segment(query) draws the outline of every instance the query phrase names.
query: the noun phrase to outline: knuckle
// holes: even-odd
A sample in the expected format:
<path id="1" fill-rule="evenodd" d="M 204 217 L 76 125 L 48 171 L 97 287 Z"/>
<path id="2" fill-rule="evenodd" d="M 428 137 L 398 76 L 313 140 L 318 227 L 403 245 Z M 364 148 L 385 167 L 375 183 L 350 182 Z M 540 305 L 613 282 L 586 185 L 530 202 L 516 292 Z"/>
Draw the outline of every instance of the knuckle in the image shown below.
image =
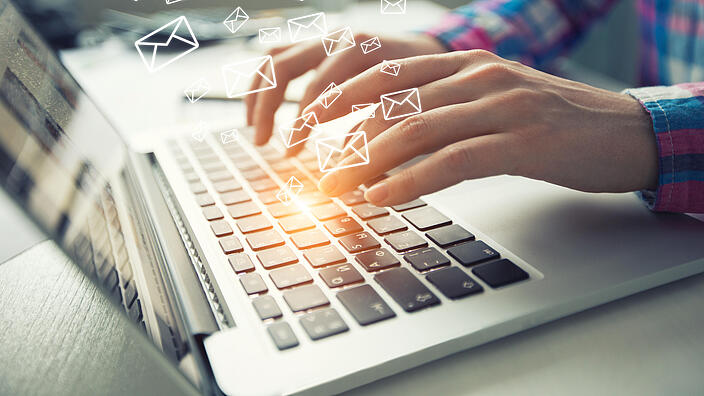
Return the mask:
<path id="1" fill-rule="evenodd" d="M 411 143 L 420 142 L 423 138 L 430 130 L 430 124 L 427 115 L 417 115 L 405 119 L 399 123 L 398 130 L 399 138 L 406 142 Z"/>
<path id="2" fill-rule="evenodd" d="M 409 169 L 405 169 L 400 171 L 398 175 L 399 184 L 398 185 L 406 191 L 413 192 L 418 190 L 417 179 L 414 172 Z"/>
<path id="3" fill-rule="evenodd" d="M 356 34 L 355 37 L 356 40 L 362 42 L 360 41 L 365 41 L 375 36 L 373 36 L 365 32 L 361 32 Z"/>
<path id="4" fill-rule="evenodd" d="M 536 91 L 526 88 L 516 88 L 511 90 L 506 93 L 506 101 L 513 106 L 517 106 L 517 110 L 528 108 L 532 108 L 536 103 L 538 98 L 537 98 L 540 94 Z"/>
<path id="5" fill-rule="evenodd" d="M 470 151 L 468 147 L 457 144 L 453 144 L 453 145 L 446 147 L 443 154 L 444 160 L 443 162 L 452 170 L 462 170 L 467 169 L 470 165 L 471 160 L 471 156 Z"/>
<path id="6" fill-rule="evenodd" d="M 475 49 L 467 51 L 466 50 L 465 54 L 468 58 L 473 60 L 486 59 L 493 59 L 498 58 L 498 56 L 491 52 L 487 50 L 481 49 Z"/>

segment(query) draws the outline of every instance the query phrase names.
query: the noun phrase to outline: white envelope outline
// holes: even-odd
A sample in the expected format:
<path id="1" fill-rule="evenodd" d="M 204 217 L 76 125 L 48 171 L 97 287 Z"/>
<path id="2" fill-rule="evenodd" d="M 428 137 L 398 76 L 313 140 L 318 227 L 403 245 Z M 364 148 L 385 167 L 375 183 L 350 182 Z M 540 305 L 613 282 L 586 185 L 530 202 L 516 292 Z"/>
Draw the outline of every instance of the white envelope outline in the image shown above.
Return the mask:
<path id="1" fill-rule="evenodd" d="M 319 103 L 327 110 L 343 93 L 341 89 L 332 81 L 325 90 L 321 94 L 319 98 Z"/>
<path id="2" fill-rule="evenodd" d="M 352 112 L 363 110 L 371 106 L 375 106 L 375 103 L 369 103 L 365 104 L 360 104 L 352 105 Z M 376 109 L 367 117 L 368 118 L 375 118 L 376 110 Z"/>
<path id="3" fill-rule="evenodd" d="M 185 16 L 180 16 L 136 41 L 135 46 L 143 62 L 150 72 L 155 72 L 163 68 L 198 48 L 199 44 Z M 167 59 L 162 62 L 157 62 L 158 58 L 158 48 L 167 48 L 175 41 L 185 43 L 191 47 L 182 52 L 168 55 Z M 171 32 L 165 41 L 161 38 L 154 37 L 162 31 L 171 29 Z M 144 49 L 146 56 L 143 52 Z"/>
<path id="4" fill-rule="evenodd" d="M 399 63 L 391 61 L 384 60 L 381 65 L 380 70 L 382 73 L 388 74 L 394 76 L 398 76 L 400 69 L 401 65 Z"/>
<path id="5" fill-rule="evenodd" d="M 191 102 L 189 103 L 194 103 L 207 94 L 210 90 L 210 86 L 205 78 L 201 78 L 193 83 L 188 87 L 184 90 L 185 97 Z"/>
<path id="6" fill-rule="evenodd" d="M 281 27 L 275 27 L 273 28 L 263 28 L 259 29 L 259 40 L 261 44 L 268 43 L 275 43 L 281 41 Z"/>
<path id="7" fill-rule="evenodd" d="M 418 88 L 413 88 L 382 95 L 380 97 L 383 114 L 385 120 L 389 120 L 408 116 L 421 113 L 421 105 Z M 408 105 L 406 111 L 401 110 L 398 114 L 391 114 L 400 107 L 404 107 L 404 103 Z"/>
<path id="8" fill-rule="evenodd" d="M 276 80 L 272 56 L 268 55 L 266 56 L 254 58 L 222 66 L 222 71 L 225 82 L 226 94 L 228 98 L 232 98 L 266 90 L 276 88 Z M 263 87 L 251 90 L 249 84 L 255 75 L 259 75 L 264 83 L 266 83 Z M 271 76 L 268 75 L 267 70 L 271 70 Z"/>
<path id="9" fill-rule="evenodd" d="M 193 139 L 199 142 L 203 142 L 205 138 L 206 130 L 208 128 L 208 124 L 202 121 L 200 121 L 197 125 L 195 130 L 191 135 Z"/>
<path id="10" fill-rule="evenodd" d="M 293 43 L 307 40 L 317 38 L 327 33 L 327 28 L 325 16 L 323 12 L 303 16 L 287 20 L 290 36 Z"/>
<path id="11" fill-rule="evenodd" d="M 320 171 L 324 172 L 360 166 L 369 164 L 368 144 L 367 143 L 366 132 L 362 131 L 357 131 L 342 135 L 347 141 L 343 148 L 338 148 L 337 143 L 341 140 L 339 136 L 324 138 L 316 140 L 316 150 Z M 350 152 L 350 156 L 354 159 L 345 165 L 338 165 L 334 164 L 336 155 L 340 155 L 345 151 Z M 359 150 L 354 145 L 359 142 L 363 144 Z"/>
<path id="12" fill-rule="evenodd" d="M 406 11 L 406 0 L 381 0 L 381 14 L 404 14 Z"/>
<path id="13" fill-rule="evenodd" d="M 236 129 L 232 129 L 230 130 L 224 131 L 220 133 L 222 145 L 223 144 L 227 144 L 232 143 L 238 141 L 239 138 L 238 133 L 239 135 L 239 131 Z"/>
<path id="14" fill-rule="evenodd" d="M 321 38 L 322 43 L 327 56 L 331 56 L 351 48 L 355 46 L 354 36 L 350 27 L 346 27 L 330 33 Z"/>
<path id="15" fill-rule="evenodd" d="M 284 205 L 288 205 L 292 199 L 300 194 L 304 187 L 302 183 L 294 176 L 291 176 L 282 189 L 278 191 L 276 196 Z"/>
<path id="16" fill-rule="evenodd" d="M 361 43 L 360 44 L 363 54 L 367 54 L 382 47 L 379 39 L 378 37 L 374 37 L 372 38 L 367 40 Z"/>
<path id="17" fill-rule="evenodd" d="M 285 126 L 281 126 L 279 129 L 285 147 L 290 148 L 314 137 L 322 133 L 318 127 L 317 129 L 318 123 L 317 115 L 313 112 L 309 112 L 291 121 Z M 308 136 L 299 140 L 293 138 L 297 133 L 300 134 L 305 127 L 310 129 Z M 295 126 L 298 120 L 303 120 L 303 124 L 297 128 Z"/>
<path id="18" fill-rule="evenodd" d="M 165 0 L 165 3 L 168 5 L 176 3 L 182 1 L 180 0 Z"/>
<path id="19" fill-rule="evenodd" d="M 249 19 L 249 17 L 241 7 L 237 7 L 223 22 L 226 28 L 233 34 L 237 32 Z"/>

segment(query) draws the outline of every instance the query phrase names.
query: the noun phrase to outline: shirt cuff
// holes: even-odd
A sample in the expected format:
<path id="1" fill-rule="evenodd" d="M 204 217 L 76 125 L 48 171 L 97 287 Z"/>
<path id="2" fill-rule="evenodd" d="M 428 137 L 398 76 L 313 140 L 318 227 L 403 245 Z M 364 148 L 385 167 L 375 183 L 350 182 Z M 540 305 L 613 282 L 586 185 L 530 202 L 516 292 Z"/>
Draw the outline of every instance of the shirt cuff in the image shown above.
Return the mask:
<path id="1" fill-rule="evenodd" d="M 640 102 L 651 118 L 658 151 L 658 187 L 654 190 L 642 190 L 637 193 L 651 209 L 656 211 L 704 213 L 704 83 L 690 83 L 671 86 L 661 86 L 629 89 L 624 91 Z"/>

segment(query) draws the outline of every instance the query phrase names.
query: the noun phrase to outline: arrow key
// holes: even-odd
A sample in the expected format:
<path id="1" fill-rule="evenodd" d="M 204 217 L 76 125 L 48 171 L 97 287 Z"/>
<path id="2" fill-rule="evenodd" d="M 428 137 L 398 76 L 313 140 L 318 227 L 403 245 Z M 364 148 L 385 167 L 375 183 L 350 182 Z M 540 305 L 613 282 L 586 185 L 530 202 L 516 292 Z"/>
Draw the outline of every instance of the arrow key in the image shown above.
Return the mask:
<path id="1" fill-rule="evenodd" d="M 427 280 L 434 285 L 447 297 L 452 299 L 456 299 L 484 291 L 481 285 L 480 285 L 458 267 L 451 267 L 431 272 L 426 277 Z"/>

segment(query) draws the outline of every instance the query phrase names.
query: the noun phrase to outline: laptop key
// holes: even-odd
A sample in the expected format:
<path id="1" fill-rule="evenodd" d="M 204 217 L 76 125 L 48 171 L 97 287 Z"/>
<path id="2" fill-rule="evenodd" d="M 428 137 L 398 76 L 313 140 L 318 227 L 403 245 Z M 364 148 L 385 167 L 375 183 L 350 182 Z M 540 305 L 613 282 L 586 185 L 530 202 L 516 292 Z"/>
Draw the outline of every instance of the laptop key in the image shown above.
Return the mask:
<path id="1" fill-rule="evenodd" d="M 312 278 L 306 269 L 301 264 L 296 264 L 271 271 L 269 275 L 272 281 L 273 281 L 277 288 L 282 289 L 307 283 L 312 282 Z"/>
<path id="2" fill-rule="evenodd" d="M 431 248 L 420 249 L 404 255 L 404 259 L 414 267 L 417 271 L 424 271 L 439 267 L 450 265 L 450 260 L 436 249 L 431 247 Z"/>
<path id="3" fill-rule="evenodd" d="M 203 193 L 207 191 L 206 187 L 202 182 L 198 181 L 193 183 L 192 184 L 191 182 L 189 186 L 192 193 L 197 194 Z"/>
<path id="4" fill-rule="evenodd" d="M 415 200 L 402 204 L 391 206 L 394 211 L 399 212 L 416 208 L 421 207 L 427 205 L 423 200 L 419 199 L 415 199 Z"/>
<path id="5" fill-rule="evenodd" d="M 279 220 L 279 224 L 285 232 L 289 234 L 316 227 L 312 220 L 310 220 L 305 214 L 298 214 L 280 219 Z"/>
<path id="6" fill-rule="evenodd" d="M 276 318 L 283 316 L 281 310 L 273 297 L 269 295 L 264 295 L 256 297 L 252 300 L 252 304 L 261 320 Z"/>
<path id="7" fill-rule="evenodd" d="M 327 308 L 327 309 L 315 311 L 307 314 L 301 317 L 300 322 L 302 326 L 312 340 L 317 340 L 348 331 L 349 329 L 337 312 L 334 308 Z"/>
<path id="8" fill-rule="evenodd" d="M 253 294 L 262 293 L 268 291 L 267 287 L 260 275 L 256 273 L 247 273 L 240 276 L 240 281 L 246 293 L 250 295 Z"/>
<path id="9" fill-rule="evenodd" d="M 367 202 L 364 197 L 364 193 L 360 190 L 354 190 L 341 195 L 340 194 L 339 198 L 345 205 L 350 206 L 356 205 Z"/>
<path id="10" fill-rule="evenodd" d="M 206 193 L 195 194 L 197 204 L 202 207 L 214 205 L 216 203 L 215 202 L 211 195 L 206 192 Z"/>
<path id="11" fill-rule="evenodd" d="M 345 257 L 335 245 L 324 246 L 305 250 L 303 254 L 306 260 L 315 268 L 317 268 L 339 263 L 346 261 Z"/>
<path id="12" fill-rule="evenodd" d="M 252 181 L 268 178 L 268 174 L 262 169 L 260 168 L 257 168 L 246 171 L 241 171 L 242 176 L 247 180 L 251 182 Z"/>
<path id="13" fill-rule="evenodd" d="M 205 218 L 209 221 L 222 219 L 225 217 L 224 216 L 218 207 L 214 206 L 207 206 L 202 209 Z"/>
<path id="14" fill-rule="evenodd" d="M 234 180 L 234 177 L 230 171 L 222 169 L 223 170 L 212 171 L 207 173 L 207 176 L 210 181 L 215 183 L 216 182 L 232 180 Z"/>
<path id="15" fill-rule="evenodd" d="M 432 230 L 426 233 L 426 236 L 439 246 L 444 248 L 459 243 L 472 240 L 475 238 L 473 234 L 456 224 L 454 224 L 443 227 Z"/>
<path id="16" fill-rule="evenodd" d="M 295 170 L 295 166 L 290 162 L 286 161 L 280 161 L 282 162 L 278 162 L 271 164 L 271 166 L 272 170 L 278 174 L 279 173 Z"/>
<path id="17" fill-rule="evenodd" d="M 369 220 L 367 223 L 374 232 L 381 236 L 391 233 L 407 230 L 407 226 L 401 220 L 394 216 L 387 216 Z"/>
<path id="18" fill-rule="evenodd" d="M 258 193 L 258 197 L 262 202 L 263 203 L 267 205 L 280 202 L 276 196 L 277 192 L 278 191 L 265 191 Z"/>
<path id="19" fill-rule="evenodd" d="M 296 233 L 291 236 L 291 240 L 297 248 L 301 250 L 324 245 L 331 243 L 326 236 L 319 229 L 315 229 L 308 230 Z"/>
<path id="20" fill-rule="evenodd" d="M 470 266 L 485 261 L 501 257 L 499 256 L 501 255 L 482 241 L 478 240 L 477 241 L 469 242 L 448 248 L 447 253 L 454 258 L 464 266 Z"/>
<path id="21" fill-rule="evenodd" d="M 236 274 L 253 271 L 255 268 L 249 255 L 245 253 L 238 253 L 234 254 L 228 255 L 228 260 L 230 265 Z"/>
<path id="22" fill-rule="evenodd" d="M 238 238 L 232 235 L 227 237 L 219 239 L 219 243 L 224 253 L 226 254 L 242 252 L 243 248 Z"/>
<path id="23" fill-rule="evenodd" d="M 379 248 L 381 246 L 379 242 L 367 232 L 358 233 L 346 236 L 339 239 L 340 244 L 350 253 L 356 253 L 361 252 L 367 250 Z"/>
<path id="24" fill-rule="evenodd" d="M 416 233 L 412 231 L 403 232 L 387 235 L 384 239 L 392 248 L 398 252 L 402 252 L 428 246 L 428 242 Z"/>
<path id="25" fill-rule="evenodd" d="M 359 324 L 363 326 L 378 322 L 387 319 L 397 316 L 386 303 L 370 285 L 363 285 L 361 286 L 347 289 L 337 293 L 337 297 Z"/>
<path id="26" fill-rule="evenodd" d="M 270 269 L 298 262 L 298 258 L 289 247 L 284 245 L 261 251 L 257 253 L 257 258 L 265 269 Z"/>
<path id="27" fill-rule="evenodd" d="M 399 260 L 391 253 L 386 248 L 380 249 L 362 253 L 355 256 L 356 261 L 363 266 L 364 269 L 368 272 L 373 272 L 398 266 L 400 266 Z"/>
<path id="28" fill-rule="evenodd" d="M 249 159 L 247 160 L 233 159 L 233 161 L 236 167 L 241 171 L 246 171 L 258 168 L 259 167 L 258 163 L 253 160 Z"/>
<path id="29" fill-rule="evenodd" d="M 323 205 L 314 207 L 310 210 L 318 220 L 323 221 L 343 216 L 347 214 L 344 210 L 337 205 L 333 203 Z"/>
<path id="30" fill-rule="evenodd" d="M 332 288 L 344 286 L 355 283 L 362 282 L 365 280 L 358 271 L 350 264 L 342 264 L 320 270 L 319 274 L 328 287 Z"/>
<path id="31" fill-rule="evenodd" d="M 222 193 L 232 191 L 239 190 L 242 188 L 241 186 L 237 181 L 233 180 L 223 180 L 225 181 L 220 181 L 213 184 L 216 191 L 220 193 Z"/>
<path id="32" fill-rule="evenodd" d="M 220 197 L 225 205 L 232 205 L 241 203 L 251 201 L 251 199 L 245 191 L 241 190 L 235 190 L 237 191 L 232 191 L 221 194 Z"/>
<path id="33" fill-rule="evenodd" d="M 479 265 L 473 268 L 472 272 L 491 287 L 495 288 L 503 286 L 523 280 L 528 279 L 529 277 L 528 273 L 523 270 L 508 259 L 503 259 L 496 261 Z"/>
<path id="34" fill-rule="evenodd" d="M 405 219 L 415 226 L 418 230 L 423 231 L 451 224 L 452 221 L 434 208 L 428 206 L 407 211 L 402 214 Z"/>
<path id="35" fill-rule="evenodd" d="M 374 278 L 395 301 L 407 312 L 412 312 L 435 305 L 441 301 L 406 268 L 395 268 L 377 274 Z"/>
<path id="36" fill-rule="evenodd" d="M 447 297 L 452 299 L 456 299 L 483 291 L 482 285 L 480 285 L 458 267 L 450 267 L 431 272 L 426 277 L 427 280 L 434 285 Z"/>
<path id="37" fill-rule="evenodd" d="M 265 230 L 273 227 L 268 218 L 262 215 L 257 215 L 243 218 L 237 220 L 236 224 L 239 230 L 244 234 Z"/>
<path id="38" fill-rule="evenodd" d="M 261 214 L 261 211 L 257 205 L 253 202 L 249 201 L 233 205 L 229 205 L 227 208 L 230 215 L 233 219 L 238 219 L 249 216 Z"/>
<path id="39" fill-rule="evenodd" d="M 317 285 L 312 284 L 291 289 L 283 292 L 284 299 L 293 312 L 303 311 L 309 309 L 321 306 L 328 305 L 329 301 L 319 288 Z"/>
<path id="40" fill-rule="evenodd" d="M 210 226 L 215 236 L 219 237 L 233 234 L 233 231 L 229 224 L 224 220 L 218 220 L 210 222 Z"/>
<path id="41" fill-rule="evenodd" d="M 352 218 L 348 216 L 331 220 L 324 223 L 324 227 L 334 236 L 337 237 L 361 231 L 364 229 L 362 227 L 358 222 Z"/>
<path id="42" fill-rule="evenodd" d="M 272 324 L 268 326 L 267 330 L 275 344 L 279 350 L 283 350 L 295 347 L 300 344 L 298 340 L 290 326 L 287 322 L 280 321 Z"/>
<path id="43" fill-rule="evenodd" d="M 252 250 L 256 251 L 270 248 L 278 246 L 284 245 L 285 241 L 279 234 L 276 230 L 271 229 L 264 231 L 248 234 L 245 237 Z"/>
<path id="44" fill-rule="evenodd" d="M 300 194 L 298 198 L 301 203 L 305 206 L 310 207 L 330 203 L 333 201 L 319 191 L 314 191 L 316 192 L 304 193 Z"/>
<path id="45" fill-rule="evenodd" d="M 300 213 L 300 211 L 297 206 L 293 204 L 285 205 L 281 202 L 277 202 L 267 206 L 269 213 L 275 218 L 280 218 L 288 216 L 295 214 Z"/>
<path id="46" fill-rule="evenodd" d="M 278 186 L 273 180 L 269 178 L 258 180 L 250 182 L 250 185 L 255 192 L 261 192 L 270 190 L 274 190 L 278 188 Z"/>
<path id="47" fill-rule="evenodd" d="M 366 220 L 387 215 L 389 214 L 388 210 L 382 207 L 378 207 L 369 203 L 365 203 L 352 208 L 352 211 L 363 220 Z"/>

